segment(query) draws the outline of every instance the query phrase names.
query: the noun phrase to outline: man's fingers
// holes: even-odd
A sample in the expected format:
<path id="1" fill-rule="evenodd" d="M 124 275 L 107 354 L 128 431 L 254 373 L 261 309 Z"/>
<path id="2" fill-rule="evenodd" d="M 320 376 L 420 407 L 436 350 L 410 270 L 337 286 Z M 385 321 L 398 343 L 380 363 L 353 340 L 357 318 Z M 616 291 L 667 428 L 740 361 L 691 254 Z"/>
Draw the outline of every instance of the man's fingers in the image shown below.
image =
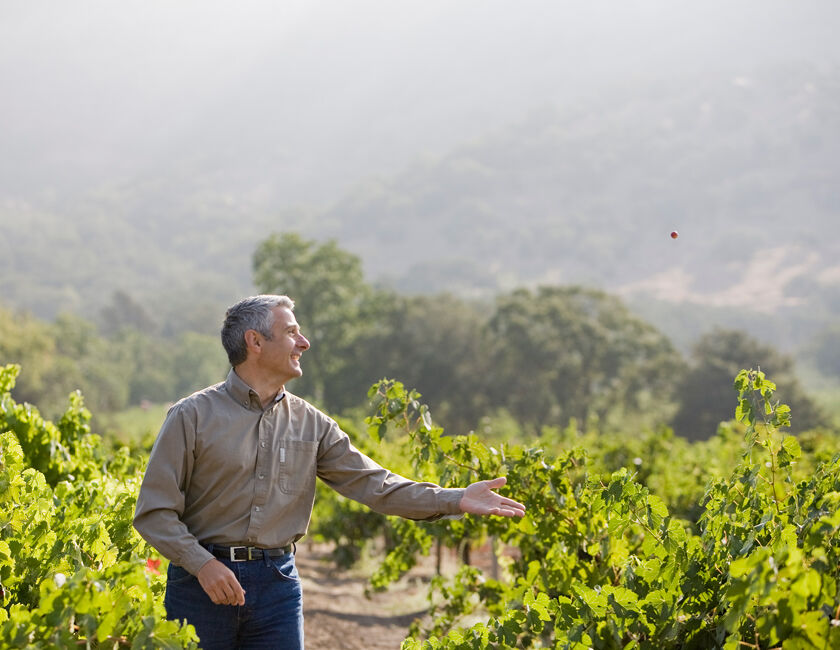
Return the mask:
<path id="1" fill-rule="evenodd" d="M 227 582 L 221 585 L 222 597 L 222 604 L 231 605 L 235 604 L 235 598 L 234 591 L 231 585 Z"/>
<path id="2" fill-rule="evenodd" d="M 245 591 L 236 580 L 235 591 L 235 602 L 231 603 L 237 605 L 244 606 L 245 602 Z"/>
<path id="3" fill-rule="evenodd" d="M 210 598 L 215 604 L 230 605 L 244 605 L 244 591 L 232 571 L 216 559 L 209 561 L 202 567 L 197 576 L 202 587 Z"/>
<path id="4" fill-rule="evenodd" d="M 498 477 L 494 479 L 475 482 L 467 487 L 459 504 L 461 512 L 484 515 L 495 515 L 511 517 L 515 516 L 520 517 L 525 514 L 525 505 L 498 494 L 495 490 L 502 487 L 506 484 L 506 477 Z"/>
<path id="5" fill-rule="evenodd" d="M 228 605 L 228 596 L 223 582 L 212 587 L 209 594 L 212 600 L 215 604 L 224 605 Z"/>
<path id="6" fill-rule="evenodd" d="M 520 503 L 508 498 L 502 497 L 501 502 L 502 506 L 508 506 L 515 509 L 521 510 L 524 512 L 525 508 L 524 504 Z"/>
<path id="7" fill-rule="evenodd" d="M 500 506 L 489 509 L 488 514 L 509 517 L 519 517 L 524 516 L 525 512 L 524 509 L 514 507 L 510 506 Z"/>
<path id="8" fill-rule="evenodd" d="M 525 512 L 525 505 L 512 499 L 494 493 L 490 493 L 495 500 L 491 507 L 490 514 L 505 516 L 523 516 Z M 494 489 L 506 483 L 505 477 L 501 477 L 487 482 L 489 488 Z M 491 488 L 490 484 L 496 484 L 501 482 L 501 485 L 493 485 Z"/>
<path id="9" fill-rule="evenodd" d="M 221 604 L 234 605 L 244 605 L 244 591 L 235 576 L 231 573 L 229 577 L 222 586 L 224 595 L 224 602 Z"/>
<path id="10" fill-rule="evenodd" d="M 210 589 L 204 589 L 214 604 L 224 604 L 224 595 L 221 590 L 216 588 Z"/>
<path id="11" fill-rule="evenodd" d="M 525 506 L 522 504 L 513 500 L 502 497 L 499 497 L 498 502 L 492 505 L 489 511 L 489 514 L 511 517 L 514 516 L 524 516 L 525 512 Z"/>
<path id="12" fill-rule="evenodd" d="M 216 586 L 212 593 L 211 598 L 215 604 L 230 605 L 244 605 L 244 591 L 236 580 L 232 575 L 233 582 L 225 581 Z"/>

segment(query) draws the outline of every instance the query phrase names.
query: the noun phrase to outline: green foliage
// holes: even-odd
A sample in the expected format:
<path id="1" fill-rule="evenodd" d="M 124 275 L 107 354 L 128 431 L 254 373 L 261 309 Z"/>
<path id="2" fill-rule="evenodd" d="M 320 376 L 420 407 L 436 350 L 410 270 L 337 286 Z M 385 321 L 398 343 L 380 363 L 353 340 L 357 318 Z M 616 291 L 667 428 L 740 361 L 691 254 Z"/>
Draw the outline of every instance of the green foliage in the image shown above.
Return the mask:
<path id="1" fill-rule="evenodd" d="M 370 582 L 373 590 L 383 590 L 387 585 L 396 580 L 416 564 L 416 556 L 421 555 L 427 555 L 432 543 L 432 538 L 428 531 L 421 527 L 413 525 L 412 521 L 394 518 L 388 531 L 389 537 L 397 539 L 398 543 L 388 550 L 387 554 L 371 577 Z"/>
<path id="2" fill-rule="evenodd" d="M 130 405 L 139 405 L 148 401 L 171 402 L 195 390 L 222 380 L 228 366 L 217 336 L 185 332 L 174 338 L 163 338 L 125 326 L 111 333 L 111 338 L 100 337 L 93 324 L 75 316 L 61 314 L 51 324 L 38 321 L 30 316 L 10 312 L 0 308 L 0 364 L 15 363 L 27 369 L 17 381 L 13 394 L 17 401 L 38 404 L 47 418 L 61 417 L 67 393 L 78 390 L 87 395 L 91 408 L 97 413 L 120 411 Z"/>
<path id="3" fill-rule="evenodd" d="M 578 287 L 540 287 L 535 293 L 522 289 L 500 297 L 489 327 L 492 336 L 489 342 L 492 373 L 487 373 L 485 389 L 496 404 L 503 404 L 521 422 L 537 426 L 564 423 L 573 417 L 582 422 L 642 412 L 661 417 L 657 406 L 668 400 L 679 358 L 669 341 L 652 326 L 633 316 L 619 300 L 602 292 Z M 500 382 L 500 377 L 511 378 Z"/>
<path id="4" fill-rule="evenodd" d="M 95 413 L 92 420 L 96 429 L 102 431 L 103 440 L 118 449 L 123 447 L 148 452 L 151 448 L 170 407 L 169 403 L 161 404 L 145 404 L 105 415 Z"/>
<path id="5" fill-rule="evenodd" d="M 522 520 L 470 517 L 419 523 L 374 515 L 339 497 L 320 494 L 312 534 L 342 543 L 351 561 L 360 541 L 382 534 L 387 552 L 371 583 L 379 590 L 408 569 L 437 542 L 459 548 L 491 541 L 502 553 L 499 579 L 487 579 L 477 567 L 465 566 L 452 578 L 436 577 L 430 585 L 430 624 L 414 626 L 404 648 L 710 648 L 830 648 L 840 644 L 840 463 L 838 437 L 822 430 L 797 438 L 787 434 L 792 410 L 776 398 L 776 385 L 759 370 L 743 371 L 735 379 L 736 422 L 720 427 L 713 440 L 692 444 L 666 430 L 610 439 L 578 430 L 575 421 L 564 429 L 545 429 L 537 445 L 503 443 L 489 447 L 474 436 L 449 436 L 433 422 L 420 394 L 395 381 L 381 380 L 368 392 L 373 408 L 365 423 L 371 441 L 365 442 L 349 421 L 343 423 L 361 447 L 400 473 L 454 487 L 504 474 L 509 481 L 502 491 L 528 506 Z M 17 404 L 11 395 L 19 368 L 11 365 L 0 370 L 0 639 L 8 647 L 52 648 L 126 646 L 141 648 L 196 647 L 193 629 L 163 620 L 161 598 L 164 585 L 157 556 L 133 530 L 131 520 L 143 460 L 123 449 L 109 454 L 89 428 L 90 415 L 75 392 L 57 424 L 44 419 L 33 406 Z"/>
<path id="6" fill-rule="evenodd" d="M 804 431 L 823 424 L 825 419 L 816 406 L 804 393 L 794 374 L 792 359 L 753 339 L 744 332 L 718 329 L 702 337 L 697 341 L 692 354 L 694 363 L 680 380 L 677 391 L 680 398 L 680 407 L 673 419 L 673 425 L 676 431 L 692 440 L 705 437 L 722 421 L 729 419 L 736 404 L 731 388 L 732 378 L 741 368 L 757 364 L 771 372 L 777 379 L 780 394 L 797 414 L 795 423 L 797 431 Z"/>
<path id="7" fill-rule="evenodd" d="M 0 308 L 0 364 L 17 363 L 26 368 L 26 373 L 16 382 L 15 393 L 16 400 L 41 404 L 49 415 L 58 415 L 66 395 L 74 389 L 97 386 L 96 405 L 108 409 L 127 400 L 127 391 L 109 379 L 118 375 L 116 364 L 103 355 L 102 340 L 97 338 L 92 326 L 74 317 L 62 317 L 51 325 L 24 314 L 19 314 Z"/>
<path id="8" fill-rule="evenodd" d="M 401 296 L 374 288 L 363 280 L 361 259 L 330 241 L 323 244 L 294 233 L 273 234 L 261 243 L 253 255 L 254 282 L 262 292 L 287 292 L 297 301 L 297 318 L 314 344 L 304 357 L 305 374 L 290 387 L 330 412 L 343 412 L 358 405 L 359 388 L 383 376 L 398 376 L 422 391 L 436 416 L 451 431 L 466 432 L 478 427 L 483 417 L 506 413 L 516 421 L 518 428 L 534 436 L 545 426 L 562 426 L 572 419 L 605 432 L 647 428 L 670 419 L 679 435 L 707 436 L 731 414 L 729 384 L 737 369 L 758 359 L 778 376 L 781 391 L 797 413 L 797 430 L 805 430 L 822 421 L 818 412 L 798 388 L 789 359 L 737 332 L 715 332 L 698 342 L 693 366 L 686 369 L 670 342 L 652 326 L 636 317 L 615 296 L 577 286 L 523 289 L 500 295 L 494 305 L 470 302 L 453 296 Z M 116 292 L 107 311 L 109 339 L 98 338 L 91 324 L 63 314 L 52 326 L 29 322 L 19 327 L 10 314 L 0 313 L 0 360 L 31 363 L 32 373 L 21 378 L 14 398 L 40 404 L 47 417 L 58 417 L 65 394 L 77 388 L 89 396 L 91 409 L 100 415 L 147 402 L 167 403 L 222 379 L 227 366 L 216 336 L 192 333 L 166 338 L 149 335 L 154 329 L 142 307 L 126 292 Z"/>
<path id="9" fill-rule="evenodd" d="M 484 389 L 485 377 L 490 376 L 491 362 L 487 355 L 485 331 L 490 307 L 474 303 L 448 295 L 426 296 L 394 296 L 380 299 L 380 307 L 376 315 L 377 327 L 365 332 L 359 343 L 354 363 L 355 372 L 348 375 L 348 392 L 354 392 L 359 385 L 369 386 L 383 376 L 401 377 L 402 381 L 421 390 L 426 401 L 433 408 L 437 418 L 453 430 L 468 431 L 493 407 Z"/>
<path id="10" fill-rule="evenodd" d="M 0 611 L 0 646 L 39 649 L 96 647 L 169 648 L 197 647 L 193 629 L 165 620 L 162 604 L 164 581 L 157 568 L 161 561 L 137 534 L 131 524 L 144 459 L 131 456 L 125 449 L 113 455 L 106 453 L 98 436 L 89 433 L 89 417 L 79 394 L 71 394 L 69 406 L 57 424 L 44 420 L 33 406 L 18 404 L 9 396 L 19 369 L 15 366 L 0 368 L 0 583 L 3 596 Z"/>
<path id="11" fill-rule="evenodd" d="M 839 437 L 822 434 L 799 440 L 782 432 L 790 425 L 790 409 L 775 398 L 775 386 L 761 371 L 741 371 L 735 381 L 738 423 L 721 427 L 715 439 L 694 445 L 663 431 L 634 440 L 597 441 L 573 428 L 548 432 L 541 442 L 553 441 L 558 448 L 572 442 L 586 442 L 552 454 L 541 448 L 502 444 L 498 448 L 486 447 L 473 436 L 448 437 L 430 423 L 417 394 L 396 382 L 383 381 L 371 389 L 374 411 L 368 419 L 369 432 L 383 439 L 397 426 L 408 430 L 408 453 L 418 473 L 438 475 L 447 486 L 504 474 L 509 479 L 505 491 L 528 506 L 523 520 L 472 517 L 430 524 L 405 522 L 404 538 L 384 561 L 388 568 L 376 578 L 391 576 L 393 567 L 410 566 L 407 555 L 425 550 L 428 535 L 447 541 L 496 539 L 508 552 L 502 559 L 505 575 L 498 580 L 485 579 L 475 567 L 466 567 L 451 580 L 434 579 L 430 596 L 433 621 L 425 630 L 416 625 L 403 648 L 708 648 L 835 647 L 840 641 L 840 544 L 840 454 L 813 454 L 817 443 L 836 450 Z M 656 481 L 670 463 L 670 479 L 683 470 L 689 481 Z M 709 462 L 709 472 L 691 470 Z"/>
<path id="12" fill-rule="evenodd" d="M 840 325 L 835 323 L 826 327 L 815 335 L 807 344 L 804 349 L 804 355 L 818 371 L 827 377 L 831 377 L 840 381 Z"/>
<path id="13" fill-rule="evenodd" d="M 339 248 L 334 241 L 318 245 L 315 241 L 307 240 L 294 233 L 272 235 L 258 245 L 253 257 L 254 283 L 262 293 L 286 294 L 295 301 L 296 317 L 306 335 L 312 342 L 312 347 L 307 354 L 307 365 L 309 369 L 298 385 L 299 392 L 313 396 L 319 402 L 323 401 L 328 381 L 341 372 L 346 364 L 340 351 L 350 348 L 364 328 L 364 304 L 371 294 L 371 290 L 363 279 L 361 259 Z"/>
<path id="14" fill-rule="evenodd" d="M 640 423 L 661 421 L 670 409 L 670 396 L 680 359 L 668 340 L 650 325 L 632 315 L 618 299 L 602 292 L 576 287 L 542 287 L 534 292 L 519 290 L 499 296 L 494 308 L 449 296 L 404 297 L 376 290 L 363 281 L 360 259 L 330 242 L 319 244 L 294 233 L 274 234 L 260 244 L 254 255 L 254 282 L 260 291 L 286 293 L 296 301 L 296 317 L 312 342 L 303 378 L 295 381 L 295 389 L 334 412 L 355 405 L 355 386 L 368 384 L 384 374 L 400 377 L 421 389 L 439 417 L 453 427 L 469 431 L 489 410 L 505 409 L 524 426 L 537 430 L 543 425 L 564 423 L 573 417 L 585 422 L 592 418 L 609 425 L 634 416 Z"/>
<path id="15" fill-rule="evenodd" d="M 9 365 L 2 368 L 4 392 L 0 396 L 0 431 L 13 431 L 19 443 L 27 466 L 36 470 L 53 486 L 63 480 L 72 480 L 77 476 L 88 477 L 98 471 L 98 465 L 103 459 L 98 455 L 99 442 L 97 437 L 91 435 L 88 424 L 91 415 L 84 407 L 81 395 L 77 392 L 71 394 L 69 406 L 57 425 L 43 419 L 36 408 L 28 404 L 17 404 L 8 393 L 14 388 L 19 366 Z"/>
<path id="16" fill-rule="evenodd" d="M 117 336 L 122 330 L 133 330 L 149 334 L 153 333 L 156 328 L 154 321 L 142 305 L 137 302 L 131 295 L 122 290 L 115 290 L 112 295 L 110 303 L 103 307 L 100 313 L 101 329 L 106 336 Z"/>

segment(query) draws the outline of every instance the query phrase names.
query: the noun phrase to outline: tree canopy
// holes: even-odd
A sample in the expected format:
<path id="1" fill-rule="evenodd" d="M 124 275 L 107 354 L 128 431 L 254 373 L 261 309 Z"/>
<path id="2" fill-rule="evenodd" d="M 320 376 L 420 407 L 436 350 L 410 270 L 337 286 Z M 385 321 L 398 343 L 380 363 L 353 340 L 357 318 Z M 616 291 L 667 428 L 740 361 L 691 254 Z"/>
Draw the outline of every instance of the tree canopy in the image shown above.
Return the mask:
<path id="1" fill-rule="evenodd" d="M 496 311 L 489 323 L 490 355 L 492 362 L 492 379 L 487 389 L 497 403 L 504 403 L 519 420 L 537 425 L 566 423 L 570 418 L 585 421 L 594 416 L 602 420 L 618 410 L 638 410 L 651 394 L 668 394 L 670 380 L 680 359 L 667 338 L 649 324 L 636 317 L 615 297 L 600 291 L 578 287 L 541 287 L 534 292 L 522 289 L 499 298 Z"/>
<path id="2" fill-rule="evenodd" d="M 799 432 L 825 423 L 825 417 L 805 394 L 794 373 L 793 360 L 741 331 L 717 329 L 701 337 L 694 346 L 692 353 L 692 365 L 684 374 L 678 386 L 677 395 L 680 406 L 672 421 L 675 432 L 691 439 L 706 439 L 715 432 L 720 422 L 729 420 L 737 402 L 732 379 L 742 368 L 758 367 L 775 381 L 779 398 L 791 408 L 796 417 L 792 421 L 792 429 Z"/>

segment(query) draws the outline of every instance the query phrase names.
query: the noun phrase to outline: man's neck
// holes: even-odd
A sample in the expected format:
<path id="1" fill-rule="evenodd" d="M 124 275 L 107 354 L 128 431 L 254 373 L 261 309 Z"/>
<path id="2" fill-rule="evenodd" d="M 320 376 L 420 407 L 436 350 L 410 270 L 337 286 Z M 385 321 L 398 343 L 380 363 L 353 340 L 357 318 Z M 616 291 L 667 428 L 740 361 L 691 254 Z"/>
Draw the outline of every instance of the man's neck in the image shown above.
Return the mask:
<path id="1" fill-rule="evenodd" d="M 249 367 L 244 363 L 235 367 L 234 371 L 240 378 L 244 382 L 257 393 L 262 407 L 264 408 L 276 399 L 276 397 L 284 392 L 284 385 L 264 376 L 254 368 Z"/>

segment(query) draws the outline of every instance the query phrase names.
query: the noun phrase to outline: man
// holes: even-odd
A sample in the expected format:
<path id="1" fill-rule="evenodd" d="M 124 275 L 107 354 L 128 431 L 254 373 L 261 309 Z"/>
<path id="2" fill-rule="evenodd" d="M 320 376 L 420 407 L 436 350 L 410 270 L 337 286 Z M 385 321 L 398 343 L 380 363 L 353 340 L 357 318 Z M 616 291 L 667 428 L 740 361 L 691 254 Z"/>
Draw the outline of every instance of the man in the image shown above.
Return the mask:
<path id="1" fill-rule="evenodd" d="M 417 483 L 391 473 L 357 451 L 332 419 L 284 389 L 287 382 L 302 375 L 300 356 L 310 347 L 293 314 L 294 303 L 287 296 L 261 295 L 242 300 L 228 309 L 220 336 L 232 367 L 225 381 L 180 400 L 170 410 L 152 450 L 138 498 L 134 524 L 142 536 L 170 561 L 165 599 L 168 619 L 185 619 L 196 627 L 203 648 L 303 648 L 301 588 L 294 562 L 293 544 L 306 533 L 314 501 L 316 476 L 342 494 L 383 513 L 418 519 L 430 519 L 463 513 L 522 517 L 525 506 L 491 491 L 504 485 L 505 478 L 475 483 L 464 489 L 445 489 L 429 483 Z"/>

